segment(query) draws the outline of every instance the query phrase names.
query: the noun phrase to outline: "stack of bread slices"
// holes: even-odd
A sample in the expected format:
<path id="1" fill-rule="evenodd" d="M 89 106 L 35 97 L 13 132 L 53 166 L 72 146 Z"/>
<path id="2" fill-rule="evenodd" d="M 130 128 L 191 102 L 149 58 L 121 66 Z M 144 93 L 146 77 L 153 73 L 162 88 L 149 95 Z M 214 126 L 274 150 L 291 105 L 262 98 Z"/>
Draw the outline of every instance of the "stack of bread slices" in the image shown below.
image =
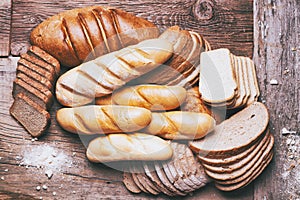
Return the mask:
<path id="1" fill-rule="evenodd" d="M 218 189 L 225 191 L 232 191 L 244 187 L 254 180 L 266 167 L 270 162 L 273 156 L 274 137 L 268 130 L 269 115 L 265 106 L 262 103 L 256 102 L 216 126 L 215 130 L 203 139 L 196 141 L 190 142 L 190 148 L 194 151 L 198 153 L 198 157 L 204 168 L 207 175 L 215 180 L 215 184 Z"/>
<path id="2" fill-rule="evenodd" d="M 123 182 L 128 190 L 134 193 L 138 193 L 143 192 L 152 194 L 157 195 L 161 193 L 165 194 L 169 196 L 184 196 L 193 191 L 205 186 L 210 180 L 204 172 L 202 165 L 196 160 L 192 152 L 187 145 L 173 142 L 172 141 L 171 146 L 173 150 L 173 155 L 171 159 L 166 161 L 161 162 L 157 161 L 153 162 L 144 162 L 136 163 L 132 164 L 128 171 L 129 172 L 124 172 L 124 177 Z"/>
<path id="3" fill-rule="evenodd" d="M 37 137 L 43 133 L 50 124 L 50 114 L 48 113 L 53 103 L 54 97 L 53 93 L 55 82 L 60 72 L 60 65 L 58 61 L 48 53 L 36 46 L 31 46 L 26 54 L 22 54 L 18 62 L 16 78 L 13 84 L 13 96 L 15 100 L 10 109 L 11 115 L 19 122 L 23 125 L 23 126 L 32 136 Z"/>
<path id="4" fill-rule="evenodd" d="M 211 51 L 205 52 L 201 54 L 200 80 L 199 81 L 199 90 L 202 95 L 202 98 L 206 104 L 216 107 L 225 107 L 228 109 L 233 109 L 249 105 L 258 100 L 260 93 L 257 80 L 256 75 L 255 67 L 253 62 L 250 58 L 241 56 L 236 56 L 231 53 L 228 49 L 218 49 Z"/>

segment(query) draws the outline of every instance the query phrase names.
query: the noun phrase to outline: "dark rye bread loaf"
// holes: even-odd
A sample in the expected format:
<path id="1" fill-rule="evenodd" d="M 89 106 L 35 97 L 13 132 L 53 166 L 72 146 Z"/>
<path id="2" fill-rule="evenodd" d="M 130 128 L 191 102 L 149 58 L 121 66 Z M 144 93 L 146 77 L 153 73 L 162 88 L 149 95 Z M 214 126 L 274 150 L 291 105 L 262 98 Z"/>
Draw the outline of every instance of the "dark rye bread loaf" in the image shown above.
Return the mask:
<path id="1" fill-rule="evenodd" d="M 32 79 L 37 81 L 38 82 L 42 84 L 47 88 L 53 92 L 53 85 L 48 79 L 43 76 L 42 76 L 34 71 L 22 65 L 18 65 L 17 68 L 17 73 L 18 73 L 22 72 L 21 73 L 25 74 Z"/>
<path id="2" fill-rule="evenodd" d="M 52 93 L 49 89 L 39 82 L 34 79 L 31 78 L 25 74 L 21 72 L 19 72 L 18 74 L 17 72 L 16 78 L 19 79 L 23 80 L 25 82 L 41 92 L 49 98 L 53 98 L 53 94 Z"/>
<path id="3" fill-rule="evenodd" d="M 22 93 L 20 93 L 16 95 L 15 100 L 10 109 L 11 114 L 16 120 L 22 124 L 22 125 L 32 136 L 37 137 L 39 136 L 46 130 L 50 123 L 50 114 L 43 108 L 29 98 L 29 97 Z"/>
<path id="4" fill-rule="evenodd" d="M 58 61 L 54 57 L 47 53 L 43 50 L 36 46 L 30 46 L 30 47 L 27 53 L 32 56 L 34 56 L 48 64 L 54 67 L 54 71 L 55 69 L 56 76 L 59 76 L 60 72 L 60 65 Z"/>
<path id="5" fill-rule="evenodd" d="M 267 109 L 264 104 L 259 102 L 255 102 L 252 104 L 215 127 L 214 131 L 209 134 L 204 138 L 200 140 L 190 142 L 189 144 L 191 149 L 195 152 L 200 153 L 204 157 L 220 158 L 224 158 L 239 154 L 240 153 L 247 149 L 260 138 L 265 131 L 268 125 L 269 119 L 269 114 Z"/>
<path id="6" fill-rule="evenodd" d="M 16 98 L 17 94 L 22 93 L 26 94 L 30 99 L 36 103 L 41 107 L 46 110 L 50 109 L 52 105 L 53 101 L 53 98 L 51 98 L 32 86 L 22 80 L 18 78 L 14 80 L 13 87 L 13 97 Z"/>

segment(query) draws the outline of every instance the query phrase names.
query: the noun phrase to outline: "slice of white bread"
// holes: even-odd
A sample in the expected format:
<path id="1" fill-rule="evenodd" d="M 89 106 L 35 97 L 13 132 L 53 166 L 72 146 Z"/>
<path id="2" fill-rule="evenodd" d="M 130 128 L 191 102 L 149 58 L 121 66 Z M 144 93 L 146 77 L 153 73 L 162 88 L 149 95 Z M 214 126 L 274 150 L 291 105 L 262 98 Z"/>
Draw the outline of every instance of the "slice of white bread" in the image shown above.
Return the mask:
<path id="1" fill-rule="evenodd" d="M 254 96 L 254 101 L 257 101 L 259 96 L 260 96 L 260 92 L 259 88 L 258 83 L 256 72 L 255 66 L 253 61 L 249 58 L 245 58 L 247 59 L 248 66 L 251 70 L 251 72 L 250 72 L 253 78 L 253 82 L 255 87 L 256 93 Z"/>
<path id="2" fill-rule="evenodd" d="M 234 72 L 234 68 L 231 61 L 230 52 L 228 49 L 219 49 L 201 53 L 200 62 L 201 63 L 200 70 L 199 90 L 202 95 L 202 99 L 207 102 L 216 103 L 220 103 L 229 101 L 235 97 L 235 92 L 237 88 L 237 84 L 235 78 Z"/>
<path id="3" fill-rule="evenodd" d="M 250 87 L 250 96 L 246 104 L 248 105 L 253 103 L 255 101 L 255 97 L 259 94 L 257 94 L 257 90 L 255 84 L 256 77 L 254 77 L 254 76 L 251 63 L 252 62 L 249 58 L 245 57 L 242 57 L 243 63 L 245 64 L 247 71 L 249 87 Z"/>
<path id="4" fill-rule="evenodd" d="M 243 154 L 241 155 L 244 156 L 240 159 L 239 159 L 232 163 L 227 163 L 222 160 L 224 162 L 220 162 L 219 161 L 218 166 L 212 165 L 208 163 L 202 162 L 203 165 L 207 170 L 218 173 L 229 173 L 233 171 L 241 168 L 251 161 L 265 145 L 267 145 L 270 139 L 270 134 L 268 130 L 267 132 L 263 138 L 263 139 L 258 141 L 256 145 L 255 143 L 253 146 L 255 148 L 250 148 L 243 152 L 244 153 L 238 154 L 239 155 Z M 210 159 L 213 160 L 219 160 L 217 159 Z"/>
<path id="5" fill-rule="evenodd" d="M 193 141 L 189 143 L 190 147 L 194 152 L 199 153 L 203 156 L 213 158 L 224 158 L 236 155 L 242 152 L 258 140 L 262 135 L 266 129 L 268 125 L 269 119 L 269 114 L 267 109 L 264 104 L 259 102 L 255 102 L 252 104 L 215 127 L 214 131 L 213 131 L 204 138 L 200 140 Z"/>
<path id="6" fill-rule="evenodd" d="M 270 136 L 270 138 L 266 144 L 258 151 L 256 155 L 254 155 L 252 159 L 251 159 L 241 168 L 239 168 L 230 172 L 215 172 L 209 171 L 206 167 L 205 170 L 207 174 L 207 175 L 214 179 L 219 183 L 224 184 L 233 184 L 243 180 L 244 178 L 248 177 L 248 174 L 256 168 L 267 156 L 272 150 L 274 142 L 274 140 L 272 136 Z M 242 160 L 240 163 L 241 163 L 242 166 Z"/>

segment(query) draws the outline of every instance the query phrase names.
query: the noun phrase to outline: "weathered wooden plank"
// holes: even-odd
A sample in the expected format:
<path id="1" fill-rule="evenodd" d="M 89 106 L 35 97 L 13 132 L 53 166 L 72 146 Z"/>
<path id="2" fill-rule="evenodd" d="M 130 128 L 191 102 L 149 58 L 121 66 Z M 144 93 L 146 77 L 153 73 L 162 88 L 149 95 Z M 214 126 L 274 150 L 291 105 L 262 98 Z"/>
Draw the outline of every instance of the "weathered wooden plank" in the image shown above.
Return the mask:
<path id="1" fill-rule="evenodd" d="M 11 0 L 1 0 L 0 5 L 0 47 L 0 57 L 5 56 L 9 56 L 10 52 L 10 45 L 11 27 L 11 20 L 12 4 Z"/>
<path id="2" fill-rule="evenodd" d="M 253 40 L 253 27 L 252 6 L 253 0 L 238 1 L 232 0 L 222 1 L 224 0 L 181 0 L 163 1 L 157 0 L 127 1 L 111 0 L 113 1 L 97 0 L 86 1 L 82 0 L 73 1 L 51 0 L 44 1 L 32 0 L 14 0 L 14 7 L 12 33 L 12 54 L 17 55 L 20 53 L 25 52 L 29 44 L 29 34 L 34 27 L 48 17 L 64 10 L 92 5 L 107 5 L 120 8 L 145 18 L 157 24 L 162 29 L 174 25 L 178 25 L 185 29 L 196 31 L 204 35 L 207 40 L 212 44 L 213 48 L 224 47 L 230 48 L 233 52 L 239 55 L 245 55 L 252 56 Z"/>
<path id="3" fill-rule="evenodd" d="M 15 71 L 18 57 L 0 58 L 0 162 L 0 199 L 30 199 L 42 197 L 45 199 L 62 199 L 67 197 L 67 199 L 94 199 L 99 197 L 109 199 L 170 199 L 162 195 L 156 197 L 145 194 L 135 195 L 126 190 L 122 183 L 122 172 L 113 169 L 103 164 L 94 164 L 87 161 L 85 154 L 85 148 L 81 139 L 76 135 L 65 132 L 60 128 L 55 119 L 56 110 L 61 107 L 56 103 L 50 112 L 51 116 L 51 125 L 44 137 L 41 138 L 37 141 L 32 141 L 32 137 L 10 116 L 9 111 L 13 98 L 11 94 L 12 88 L 12 83 L 15 77 Z M 252 200 L 253 192 L 253 186 L 252 184 L 243 190 L 231 193 L 225 193 L 218 191 L 212 184 L 202 189 L 197 191 L 191 196 L 184 198 L 189 200 L 204 199 L 228 200 L 239 199 Z M 45 174 L 47 169 L 51 169 L 53 173 L 53 177 L 49 180 Z M 42 189 L 36 190 L 37 186 L 41 186 L 47 185 L 47 190 Z"/>
<path id="4" fill-rule="evenodd" d="M 275 137 L 275 144 L 276 152 L 272 163 L 266 171 L 255 183 L 255 188 L 254 199 L 299 199 L 300 195 L 300 126 L 299 128 L 300 120 L 300 95 L 300 73 L 299 69 L 300 63 L 300 28 L 300 2 L 297 0 L 262 0 L 255 0 L 254 7 L 254 58 L 257 68 L 259 79 L 260 87 L 262 91 L 262 100 L 265 101 L 270 111 L 271 121 L 270 127 Z M 283 127 L 293 132 L 289 134 L 282 134 Z M 277 80 L 279 85 L 270 85 L 271 79 Z"/>

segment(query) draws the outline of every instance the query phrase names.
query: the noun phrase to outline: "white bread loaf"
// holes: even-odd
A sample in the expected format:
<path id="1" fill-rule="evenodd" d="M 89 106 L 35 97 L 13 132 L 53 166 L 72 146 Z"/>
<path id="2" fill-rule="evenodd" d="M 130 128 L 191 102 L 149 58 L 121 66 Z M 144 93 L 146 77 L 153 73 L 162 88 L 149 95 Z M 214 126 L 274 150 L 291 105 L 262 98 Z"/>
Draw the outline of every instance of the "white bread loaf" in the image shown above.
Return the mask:
<path id="1" fill-rule="evenodd" d="M 112 93 L 115 89 L 119 88 L 129 81 L 142 75 L 155 68 L 166 61 L 172 56 L 173 48 L 172 44 L 165 40 L 161 39 L 152 39 L 143 41 L 136 45 L 127 47 L 120 50 L 102 56 L 94 60 L 82 64 L 68 71 L 58 79 L 56 87 L 56 96 L 58 101 L 65 106 L 80 106 L 92 102 L 95 97 L 100 97 Z"/>
<path id="2" fill-rule="evenodd" d="M 175 111 L 171 112 L 157 113 L 152 113 L 152 119 L 150 123 L 143 131 L 150 134 L 157 135 L 163 138 L 170 139 L 198 139 L 203 137 L 211 131 L 213 130 L 216 124 L 215 120 L 209 115 L 205 113 L 184 112 L 180 111 Z"/>
<path id="3" fill-rule="evenodd" d="M 58 122 L 61 127 L 67 131 L 74 133 L 83 134 L 96 134 L 107 133 L 130 132 L 135 131 L 143 128 L 149 124 L 151 120 L 151 112 L 148 110 L 143 108 L 127 106 L 115 106 L 117 105 L 99 106 L 91 105 L 89 106 L 85 106 L 73 108 L 63 108 L 57 111 L 56 117 Z"/>
<path id="4" fill-rule="evenodd" d="M 142 107 L 152 110 L 171 110 L 176 108 L 180 106 L 184 101 L 186 97 L 186 91 L 183 87 L 177 86 L 152 85 L 137 85 L 139 86 L 126 87 L 116 91 L 112 95 L 112 100 L 114 104 L 120 105 L 124 105 Z"/>
<path id="5" fill-rule="evenodd" d="M 91 141 L 88 146 L 87 153 L 87 157 L 90 161 L 98 163 L 99 162 L 107 162 L 127 160 L 142 160 L 146 161 L 157 160 L 166 160 L 171 158 L 173 154 L 172 149 L 170 143 L 156 136 L 146 134 L 138 133 L 132 134 L 111 134 L 104 137 L 99 137 Z"/>

